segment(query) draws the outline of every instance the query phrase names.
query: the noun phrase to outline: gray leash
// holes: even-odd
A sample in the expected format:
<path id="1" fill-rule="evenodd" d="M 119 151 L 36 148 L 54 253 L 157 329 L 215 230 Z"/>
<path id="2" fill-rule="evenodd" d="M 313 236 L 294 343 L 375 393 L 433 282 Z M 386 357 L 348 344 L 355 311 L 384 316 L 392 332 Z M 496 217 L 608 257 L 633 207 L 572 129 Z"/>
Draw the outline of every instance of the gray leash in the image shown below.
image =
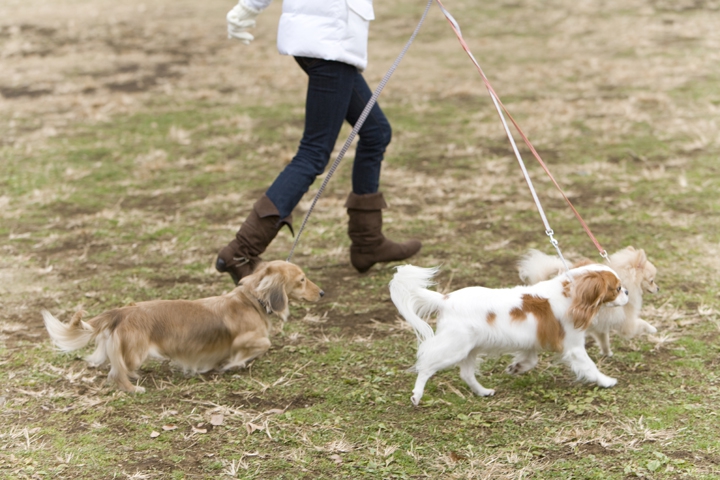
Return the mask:
<path id="1" fill-rule="evenodd" d="M 417 35 L 424 21 L 431 6 L 435 0 L 428 0 L 427 5 L 419 22 L 413 33 L 403 49 L 390 68 L 386 73 L 374 92 L 354 126 L 349 136 L 335 160 L 328 171 L 304 218 L 286 261 L 290 262 L 309 218 L 313 211 L 319 199 L 342 159 L 348 150 L 352 142 L 367 118 L 371 110 L 376 103 L 377 99 L 404 56 Z"/>

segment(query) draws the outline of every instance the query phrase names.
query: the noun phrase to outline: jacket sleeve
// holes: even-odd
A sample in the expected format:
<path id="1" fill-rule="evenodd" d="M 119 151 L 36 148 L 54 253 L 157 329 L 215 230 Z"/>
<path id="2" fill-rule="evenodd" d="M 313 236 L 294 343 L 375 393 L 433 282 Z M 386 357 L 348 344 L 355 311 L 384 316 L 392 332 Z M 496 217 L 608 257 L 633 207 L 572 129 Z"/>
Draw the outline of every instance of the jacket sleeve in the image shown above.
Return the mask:
<path id="1" fill-rule="evenodd" d="M 242 0 L 243 3 L 247 6 L 255 9 L 256 10 L 261 11 L 268 7 L 270 4 L 272 0 Z"/>

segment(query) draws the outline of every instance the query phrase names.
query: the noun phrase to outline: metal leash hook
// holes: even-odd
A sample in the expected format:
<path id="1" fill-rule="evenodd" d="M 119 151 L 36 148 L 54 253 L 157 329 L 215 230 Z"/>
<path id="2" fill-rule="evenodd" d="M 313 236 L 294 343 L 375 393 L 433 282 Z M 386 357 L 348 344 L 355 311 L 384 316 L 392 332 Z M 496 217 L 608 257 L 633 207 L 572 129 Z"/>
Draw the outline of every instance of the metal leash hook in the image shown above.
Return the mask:
<path id="1" fill-rule="evenodd" d="M 549 237 L 551 245 L 554 247 L 565 268 L 566 271 L 569 271 L 570 269 L 563 255 L 559 246 L 559 242 L 554 237 L 554 232 L 551 228 L 545 231 L 545 234 Z"/>

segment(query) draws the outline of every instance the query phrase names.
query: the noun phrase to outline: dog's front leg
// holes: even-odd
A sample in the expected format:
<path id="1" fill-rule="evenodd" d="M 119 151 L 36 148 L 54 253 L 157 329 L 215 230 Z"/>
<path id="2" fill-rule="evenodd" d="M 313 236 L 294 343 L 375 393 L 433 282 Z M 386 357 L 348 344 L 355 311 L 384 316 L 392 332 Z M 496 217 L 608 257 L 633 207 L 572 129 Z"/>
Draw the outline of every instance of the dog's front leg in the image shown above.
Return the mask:
<path id="1" fill-rule="evenodd" d="M 219 369 L 223 372 L 233 368 L 245 368 L 249 362 L 265 353 L 271 346 L 270 340 L 266 337 L 257 338 L 255 334 L 251 338 L 247 338 L 247 334 L 236 338 L 232 346 L 232 353 L 227 363 Z"/>
<path id="2" fill-rule="evenodd" d="M 607 376 L 600 372 L 596 365 L 589 356 L 583 347 L 577 346 L 566 350 L 563 356 L 564 360 L 568 363 L 578 379 L 594 383 L 602 387 L 607 388 L 614 386 L 618 381 L 614 378 Z"/>
<path id="3" fill-rule="evenodd" d="M 646 333 L 649 334 L 653 334 L 657 333 L 657 328 L 652 325 L 646 321 L 640 318 L 637 318 L 635 324 L 635 334 L 642 334 Z"/>
<path id="4" fill-rule="evenodd" d="M 592 335 L 599 347 L 603 355 L 609 357 L 613 356 L 610 341 L 610 336 L 608 331 L 601 331 L 595 332 Z"/>

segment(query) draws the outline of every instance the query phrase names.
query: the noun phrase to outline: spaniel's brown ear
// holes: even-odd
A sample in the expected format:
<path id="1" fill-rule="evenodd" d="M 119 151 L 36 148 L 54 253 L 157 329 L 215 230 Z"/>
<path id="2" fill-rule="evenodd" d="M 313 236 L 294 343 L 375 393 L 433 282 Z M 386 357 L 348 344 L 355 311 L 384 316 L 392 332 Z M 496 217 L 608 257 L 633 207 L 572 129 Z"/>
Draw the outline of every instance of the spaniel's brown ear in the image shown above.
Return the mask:
<path id="1" fill-rule="evenodd" d="M 288 302 L 288 298 L 285 287 L 286 280 L 282 270 L 273 267 L 269 267 L 264 270 L 264 275 L 260 280 L 256 288 L 256 291 L 261 301 L 263 301 L 269 313 L 275 313 L 285 321 L 289 313 Z"/>
<path id="2" fill-rule="evenodd" d="M 597 314 L 605 298 L 607 287 L 607 283 L 603 277 L 599 272 L 588 272 L 575 278 L 573 282 L 572 295 L 572 301 L 569 310 L 570 317 L 572 318 L 575 328 L 582 330 L 587 329 L 591 324 L 593 319 Z"/>

